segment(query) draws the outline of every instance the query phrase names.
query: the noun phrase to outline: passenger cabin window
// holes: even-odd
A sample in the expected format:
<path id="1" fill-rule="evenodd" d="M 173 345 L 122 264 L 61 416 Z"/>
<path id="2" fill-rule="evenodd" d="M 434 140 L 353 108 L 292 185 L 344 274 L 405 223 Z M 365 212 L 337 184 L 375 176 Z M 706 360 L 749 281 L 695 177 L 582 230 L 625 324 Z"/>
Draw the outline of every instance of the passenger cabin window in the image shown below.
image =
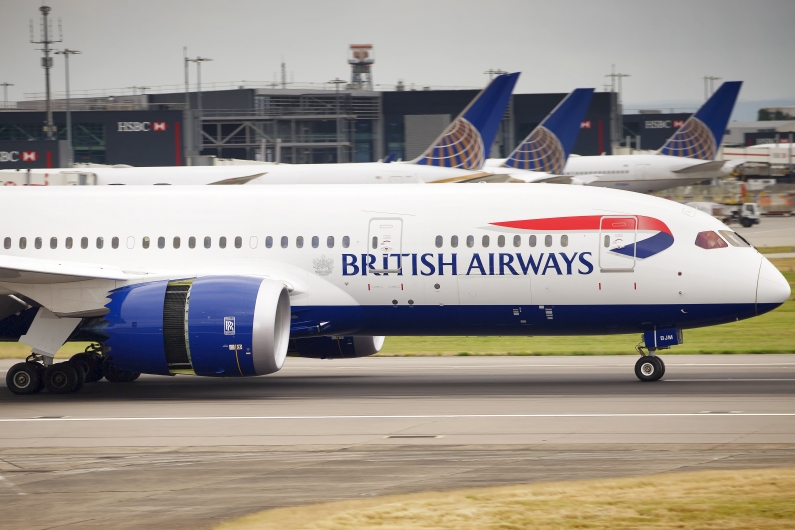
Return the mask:
<path id="1" fill-rule="evenodd" d="M 73 245 L 73 238 L 71 237 L 67 237 L 65 240 L 65 248 L 67 249 L 71 249 Z"/>
<path id="2" fill-rule="evenodd" d="M 26 247 L 27 241 L 25 237 L 20 237 L 19 242 L 19 248 L 21 249 L 25 249 Z"/>
<path id="3" fill-rule="evenodd" d="M 159 249 L 164 249 L 165 247 L 165 237 L 161 236 L 159 237 L 158 238 L 157 245 Z"/>
<path id="4" fill-rule="evenodd" d="M 485 249 L 486 248 L 488 247 L 490 243 L 490 239 L 488 235 L 484 235 L 483 237 L 482 235 L 482 245 Z"/>
<path id="5" fill-rule="evenodd" d="M 265 240 L 265 244 L 266 248 L 272 248 L 273 244 L 273 240 L 272 236 L 267 236 Z"/>
<path id="6" fill-rule="evenodd" d="M 521 236 L 519 235 L 515 235 L 513 238 L 513 243 L 514 247 L 520 247 L 521 243 Z"/>
<path id="7" fill-rule="evenodd" d="M 36 237 L 34 241 L 34 245 L 36 249 L 41 249 L 42 245 L 42 238 L 40 237 Z"/>
<path id="8" fill-rule="evenodd" d="M 150 239 L 148 236 L 144 236 L 142 239 L 142 246 L 144 249 L 148 249 L 150 245 Z"/>
<path id="9" fill-rule="evenodd" d="M 297 236 L 296 239 L 296 247 L 298 248 L 302 248 L 304 243 L 304 239 L 303 236 Z"/>
<path id="10" fill-rule="evenodd" d="M 86 237 L 82 237 L 81 240 L 81 248 L 83 249 L 87 249 L 88 247 L 88 238 Z"/>
<path id="11" fill-rule="evenodd" d="M 111 245 L 113 249 L 118 249 L 119 247 L 119 238 L 117 237 L 113 237 L 111 241 Z"/>
<path id="12" fill-rule="evenodd" d="M 96 242 L 96 248 L 98 249 L 102 249 L 104 245 L 104 238 L 100 237 L 97 237 Z"/>
<path id="13" fill-rule="evenodd" d="M 751 247 L 750 243 L 749 243 L 743 238 L 738 234 L 732 231 L 726 230 L 722 230 L 718 232 L 733 246 L 738 247 Z"/>
<path id="14" fill-rule="evenodd" d="M 50 242 L 50 248 L 52 249 L 56 249 L 57 247 L 57 238 L 55 237 L 51 237 Z"/>
<path id="15" fill-rule="evenodd" d="M 181 245 L 181 240 L 179 236 L 175 236 L 172 243 L 174 249 L 179 249 Z"/>
<path id="16" fill-rule="evenodd" d="M 4 248 L 6 249 L 10 249 L 11 247 L 11 238 L 9 237 L 5 237 L 4 240 Z"/>
<path id="17" fill-rule="evenodd" d="M 372 244 L 372 249 L 376 249 L 377 247 L 378 240 L 377 236 L 373 236 L 371 246 Z"/>
<path id="18" fill-rule="evenodd" d="M 343 248 L 349 248 L 350 244 L 350 240 L 349 236 L 344 236 L 342 240 L 342 244 Z"/>
<path id="19" fill-rule="evenodd" d="M 250 248 L 255 249 L 257 248 L 258 244 L 258 237 L 254 236 L 251 236 L 250 239 Z"/>
<path id="20" fill-rule="evenodd" d="M 287 248 L 288 246 L 288 237 L 286 236 L 282 236 L 281 239 L 281 248 Z"/>
<path id="21" fill-rule="evenodd" d="M 443 236 L 439 235 L 438 234 L 435 238 L 435 245 L 437 248 L 441 248 L 443 244 Z"/>
<path id="22" fill-rule="evenodd" d="M 190 236 L 192 237 L 189 237 L 188 245 L 191 249 L 195 248 L 196 244 L 196 239 L 194 236 Z"/>
<path id="23" fill-rule="evenodd" d="M 208 249 L 211 248 L 211 237 L 207 236 L 204 239 L 204 248 Z"/>
<path id="24" fill-rule="evenodd" d="M 319 237 L 317 236 L 312 236 L 311 240 L 311 244 L 312 248 L 318 248 L 319 246 Z"/>
<path id="25" fill-rule="evenodd" d="M 545 238 L 545 246 L 547 247 L 551 247 L 552 245 L 552 236 L 550 235 L 546 235 Z"/>
<path id="26" fill-rule="evenodd" d="M 242 248 L 242 237 L 240 236 L 236 236 L 234 242 L 235 248 L 239 249 Z"/>
<path id="27" fill-rule="evenodd" d="M 535 247 L 537 243 L 537 238 L 535 235 L 531 235 L 530 237 L 529 235 L 529 246 L 531 247 Z"/>
<path id="28" fill-rule="evenodd" d="M 335 241 L 333 236 L 328 236 L 327 239 L 327 248 L 334 248 Z"/>
<path id="29" fill-rule="evenodd" d="M 695 245 L 701 248 L 707 249 L 724 248 L 729 246 L 715 231 L 705 231 L 698 234 L 695 241 Z"/>
<path id="30" fill-rule="evenodd" d="M 497 241 L 498 247 L 502 247 L 501 248 L 505 246 L 505 236 L 503 235 L 499 235 Z"/>
<path id="31" fill-rule="evenodd" d="M 607 248 L 610 246 L 610 237 L 609 235 L 605 235 L 604 238 L 604 247 Z"/>
<path id="32" fill-rule="evenodd" d="M 563 247 L 567 247 L 568 245 L 568 235 L 562 235 L 560 241 L 561 246 Z"/>
<path id="33" fill-rule="evenodd" d="M 474 236 L 470 235 L 468 235 L 466 241 L 467 247 L 471 248 L 474 247 Z"/>
<path id="34" fill-rule="evenodd" d="M 457 248 L 458 244 L 458 236 L 454 236 L 451 236 L 451 247 L 453 248 Z"/>
<path id="35" fill-rule="evenodd" d="M 220 238 L 219 236 L 219 248 L 224 249 L 226 248 L 226 242 L 227 244 L 226 238 L 225 236 L 221 236 Z"/>

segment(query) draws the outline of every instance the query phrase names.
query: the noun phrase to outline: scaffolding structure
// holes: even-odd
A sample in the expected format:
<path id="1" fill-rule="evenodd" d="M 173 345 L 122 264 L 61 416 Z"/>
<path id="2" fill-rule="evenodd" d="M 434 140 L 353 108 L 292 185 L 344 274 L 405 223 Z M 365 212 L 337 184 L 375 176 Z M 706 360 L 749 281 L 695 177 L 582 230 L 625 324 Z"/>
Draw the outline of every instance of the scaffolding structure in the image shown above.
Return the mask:
<path id="1" fill-rule="evenodd" d="M 214 155 L 220 158 L 245 158 L 288 163 L 327 163 L 377 160 L 382 157 L 381 122 L 381 99 L 378 93 L 357 93 L 342 90 L 338 94 L 319 91 L 307 92 L 287 89 L 263 90 L 255 91 L 253 109 L 206 109 L 201 119 L 201 155 Z"/>

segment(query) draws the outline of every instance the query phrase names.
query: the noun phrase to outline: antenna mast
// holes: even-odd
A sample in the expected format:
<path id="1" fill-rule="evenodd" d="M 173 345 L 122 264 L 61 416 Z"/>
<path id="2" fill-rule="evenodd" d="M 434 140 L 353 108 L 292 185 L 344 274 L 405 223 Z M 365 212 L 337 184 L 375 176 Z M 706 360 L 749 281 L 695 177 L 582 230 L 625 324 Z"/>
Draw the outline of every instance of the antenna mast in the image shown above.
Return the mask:
<path id="1" fill-rule="evenodd" d="M 42 66 L 45 70 L 46 98 L 46 122 L 44 129 L 47 139 L 54 140 L 55 128 L 53 121 L 50 82 L 50 70 L 53 66 L 50 45 L 56 43 L 63 42 L 61 25 L 59 20 L 59 40 L 54 40 L 50 35 L 52 32 L 51 24 L 48 18 L 51 8 L 43 4 L 39 9 L 41 13 L 40 32 L 40 41 L 34 41 L 33 23 L 31 19 L 30 26 L 30 42 L 34 44 L 42 44 L 44 55 L 41 61 Z"/>

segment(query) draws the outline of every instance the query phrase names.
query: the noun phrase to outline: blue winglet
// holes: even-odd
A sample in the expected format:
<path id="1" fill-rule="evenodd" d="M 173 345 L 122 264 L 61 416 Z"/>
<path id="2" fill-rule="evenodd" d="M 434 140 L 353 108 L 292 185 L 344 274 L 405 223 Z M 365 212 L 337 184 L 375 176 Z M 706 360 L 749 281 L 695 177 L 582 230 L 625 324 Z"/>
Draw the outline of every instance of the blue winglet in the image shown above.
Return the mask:
<path id="1" fill-rule="evenodd" d="M 705 160 L 714 160 L 720 145 L 742 84 L 740 81 L 723 82 L 719 88 L 694 115 L 689 118 L 657 153 L 664 155 L 675 156 Z"/>
<path id="2" fill-rule="evenodd" d="M 416 164 L 467 169 L 482 169 L 497 133 L 514 87 L 520 73 L 499 75 L 477 96 L 424 153 L 412 162 Z"/>
<path id="3" fill-rule="evenodd" d="M 510 167 L 523 170 L 561 174 L 578 136 L 583 119 L 589 107 L 594 91 L 591 87 L 576 89 L 559 103 L 553 110 L 519 145 L 508 157 L 502 167 Z"/>

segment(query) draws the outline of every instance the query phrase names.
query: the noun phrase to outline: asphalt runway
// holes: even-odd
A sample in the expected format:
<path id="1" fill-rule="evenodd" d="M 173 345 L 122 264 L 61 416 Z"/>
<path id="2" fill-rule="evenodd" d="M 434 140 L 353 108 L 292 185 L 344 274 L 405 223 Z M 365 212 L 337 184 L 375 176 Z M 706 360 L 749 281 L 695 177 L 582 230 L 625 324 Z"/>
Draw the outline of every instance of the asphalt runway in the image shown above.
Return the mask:
<path id="1" fill-rule="evenodd" d="M 14 396 L 0 388 L 0 528 L 201 528 L 263 509 L 369 496 L 541 481 L 641 475 L 686 470 L 795 466 L 795 355 L 669 356 L 665 379 L 656 383 L 640 383 L 633 374 L 634 357 L 463 357 L 375 358 L 339 361 L 288 359 L 284 369 L 270 377 L 237 380 L 144 376 L 132 384 L 96 383 L 73 395 Z M 0 361 L 1 372 L 13 361 Z"/>
<path id="2" fill-rule="evenodd" d="M 795 217 L 763 217 L 759 225 L 755 225 L 750 228 L 744 228 L 737 224 L 729 225 L 732 229 L 739 233 L 752 244 L 757 247 L 790 246 L 795 247 Z"/>

